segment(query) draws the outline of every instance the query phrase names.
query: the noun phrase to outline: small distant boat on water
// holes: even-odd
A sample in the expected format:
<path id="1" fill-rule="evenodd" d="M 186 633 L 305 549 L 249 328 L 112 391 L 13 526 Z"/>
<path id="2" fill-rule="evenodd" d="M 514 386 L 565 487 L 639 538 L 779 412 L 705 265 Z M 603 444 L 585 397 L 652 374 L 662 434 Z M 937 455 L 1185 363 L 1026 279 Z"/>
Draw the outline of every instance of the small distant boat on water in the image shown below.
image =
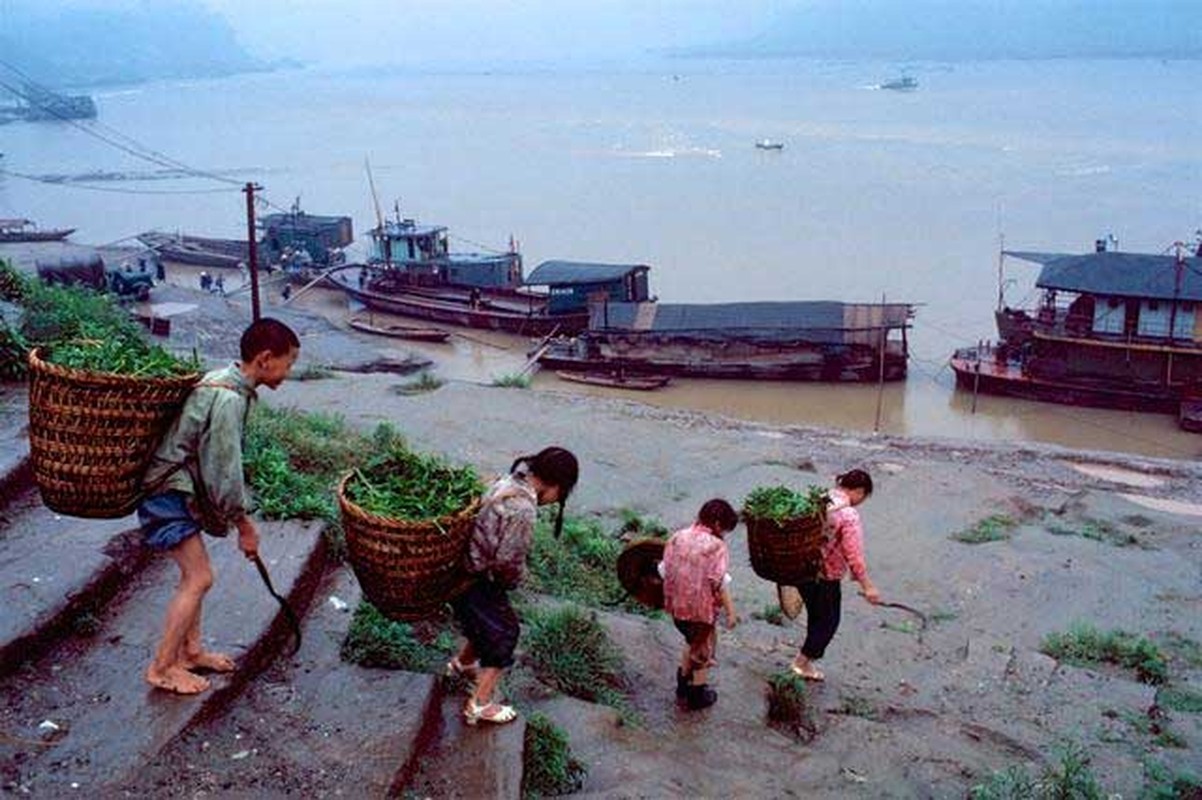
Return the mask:
<path id="1" fill-rule="evenodd" d="M 772 151 L 779 151 L 784 149 L 784 143 L 782 142 L 766 139 L 761 139 L 754 144 L 757 149 Z"/>
<path id="2" fill-rule="evenodd" d="M 912 91 L 918 88 L 918 80 L 911 76 L 905 75 L 898 78 L 882 83 L 879 88 L 884 89 L 898 91 Z"/>
<path id="3" fill-rule="evenodd" d="M 560 379 L 571 382 L 614 388 L 619 388 L 644 391 L 659 389 L 668 384 L 670 380 L 668 376 L 646 375 L 628 375 L 621 372 L 579 372 L 557 371 L 556 374 Z"/>
<path id="4" fill-rule="evenodd" d="M 74 232 L 75 228 L 55 229 L 39 229 L 33 221 L 21 218 L 15 219 L 0 219 L 0 242 L 24 242 L 61 241 Z"/>
<path id="5" fill-rule="evenodd" d="M 950 361 L 959 389 L 1074 405 L 1177 414 L 1182 429 L 1202 430 L 1202 281 L 1202 243 L 1190 254 L 1180 245 L 1176 254 L 1121 253 L 1109 247 L 1110 239 L 1098 239 L 1093 253 L 1080 254 L 1004 251 L 999 262 L 998 340 L 956 350 Z M 1034 286 L 1042 292 L 1042 300 L 1031 310 L 1009 308 L 1001 296 L 1003 262 L 1006 256 L 1042 265 Z"/>
<path id="6" fill-rule="evenodd" d="M 435 342 L 445 342 L 450 338 L 450 332 L 438 328 L 389 324 L 377 325 L 372 322 L 352 317 L 347 323 L 354 329 L 371 334 L 416 341 Z"/>

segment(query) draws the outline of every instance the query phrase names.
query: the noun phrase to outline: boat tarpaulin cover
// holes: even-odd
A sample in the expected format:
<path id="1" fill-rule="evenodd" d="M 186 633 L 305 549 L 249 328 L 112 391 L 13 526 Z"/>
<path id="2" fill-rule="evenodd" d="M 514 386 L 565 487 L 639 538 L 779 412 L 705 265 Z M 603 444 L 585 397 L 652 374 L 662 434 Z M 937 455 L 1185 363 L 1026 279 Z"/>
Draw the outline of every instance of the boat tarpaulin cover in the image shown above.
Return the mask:
<path id="1" fill-rule="evenodd" d="M 602 283 L 621 279 L 629 273 L 639 270 L 649 270 L 647 265 L 608 264 L 553 260 L 541 262 L 524 282 L 529 285 L 564 285 Z"/>
<path id="2" fill-rule="evenodd" d="M 1178 259 L 1176 255 L 1165 255 L 1107 251 L 1075 255 L 1005 251 L 1006 255 L 1041 264 L 1042 268 L 1036 283 L 1041 288 L 1111 296 L 1195 302 L 1202 301 L 1202 258 L 1194 256 Z"/>
<path id="3" fill-rule="evenodd" d="M 874 341 L 882 329 L 907 327 L 911 314 L 911 305 L 901 303 L 873 304 L 851 304 L 832 301 L 799 301 L 795 302 L 755 302 L 712 304 L 614 303 L 595 304 L 591 309 L 590 329 L 711 338 L 750 338 L 770 340 L 801 340 L 829 343 L 848 343 L 860 341 L 868 332 Z"/>

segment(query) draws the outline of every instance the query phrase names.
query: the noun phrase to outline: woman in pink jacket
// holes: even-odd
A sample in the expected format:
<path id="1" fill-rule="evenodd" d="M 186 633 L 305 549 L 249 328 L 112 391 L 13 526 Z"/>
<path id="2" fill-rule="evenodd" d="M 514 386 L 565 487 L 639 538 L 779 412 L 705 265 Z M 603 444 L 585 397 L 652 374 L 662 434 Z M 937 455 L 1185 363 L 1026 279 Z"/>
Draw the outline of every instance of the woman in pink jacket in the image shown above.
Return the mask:
<path id="1" fill-rule="evenodd" d="M 849 570 L 854 580 L 858 582 L 866 599 L 873 604 L 880 603 L 880 593 L 868 576 L 864 553 L 863 528 L 857 508 L 873 491 L 872 479 L 865 470 L 854 469 L 836 477 L 836 487 L 830 491 L 831 502 L 827 518 L 830 529 L 830 538 L 824 549 L 821 569 L 817 580 L 804 582 L 797 587 L 805 603 L 807 618 L 806 637 L 798 655 L 791 664 L 791 671 L 807 680 L 822 681 L 825 676 L 812 662 L 821 659 L 839 627 L 841 616 L 841 581 Z"/>

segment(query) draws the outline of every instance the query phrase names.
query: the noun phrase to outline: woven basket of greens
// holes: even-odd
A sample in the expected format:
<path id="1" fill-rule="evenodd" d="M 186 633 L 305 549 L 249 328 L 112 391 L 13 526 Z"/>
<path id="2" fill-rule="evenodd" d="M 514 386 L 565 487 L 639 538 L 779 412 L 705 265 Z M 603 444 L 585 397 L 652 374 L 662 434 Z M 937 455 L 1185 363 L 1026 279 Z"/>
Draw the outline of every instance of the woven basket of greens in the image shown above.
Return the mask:
<path id="1" fill-rule="evenodd" d="M 472 467 L 454 467 L 433 456 L 396 448 L 342 478 L 337 495 L 347 542 L 349 560 L 365 596 L 379 610 L 393 619 L 406 621 L 428 617 L 467 588 L 469 580 L 462 564 L 484 487 Z"/>
<path id="2" fill-rule="evenodd" d="M 748 533 L 748 544 L 752 568 L 757 575 L 775 583 L 794 586 L 817 578 L 821 567 L 822 554 L 826 539 L 826 508 L 830 501 L 825 489 L 812 485 L 803 493 L 782 485 L 755 488 L 745 499 L 742 514 Z"/>
<path id="3" fill-rule="evenodd" d="M 105 340 L 59 343 L 48 349 L 34 348 L 28 355 L 29 391 L 29 434 L 32 471 L 45 506 L 62 515 L 92 518 L 120 518 L 133 512 L 140 498 L 142 476 L 156 447 L 200 376 L 193 362 L 181 361 L 162 349 L 138 340 L 112 337 Z"/>

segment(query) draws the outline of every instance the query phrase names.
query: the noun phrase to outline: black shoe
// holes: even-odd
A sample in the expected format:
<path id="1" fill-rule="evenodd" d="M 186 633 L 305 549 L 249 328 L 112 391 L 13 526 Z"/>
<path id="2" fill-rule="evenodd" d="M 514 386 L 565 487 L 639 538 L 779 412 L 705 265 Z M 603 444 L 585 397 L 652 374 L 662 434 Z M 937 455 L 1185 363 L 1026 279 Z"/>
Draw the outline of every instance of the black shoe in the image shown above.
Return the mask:
<path id="1" fill-rule="evenodd" d="M 679 700 L 687 700 L 689 684 L 689 678 L 678 669 L 676 673 L 676 698 Z"/>
<path id="2" fill-rule="evenodd" d="M 699 710 L 707 708 L 713 705 L 717 699 L 717 692 L 711 689 L 705 684 L 697 686 L 689 686 L 687 689 L 687 702 L 689 710 Z"/>

